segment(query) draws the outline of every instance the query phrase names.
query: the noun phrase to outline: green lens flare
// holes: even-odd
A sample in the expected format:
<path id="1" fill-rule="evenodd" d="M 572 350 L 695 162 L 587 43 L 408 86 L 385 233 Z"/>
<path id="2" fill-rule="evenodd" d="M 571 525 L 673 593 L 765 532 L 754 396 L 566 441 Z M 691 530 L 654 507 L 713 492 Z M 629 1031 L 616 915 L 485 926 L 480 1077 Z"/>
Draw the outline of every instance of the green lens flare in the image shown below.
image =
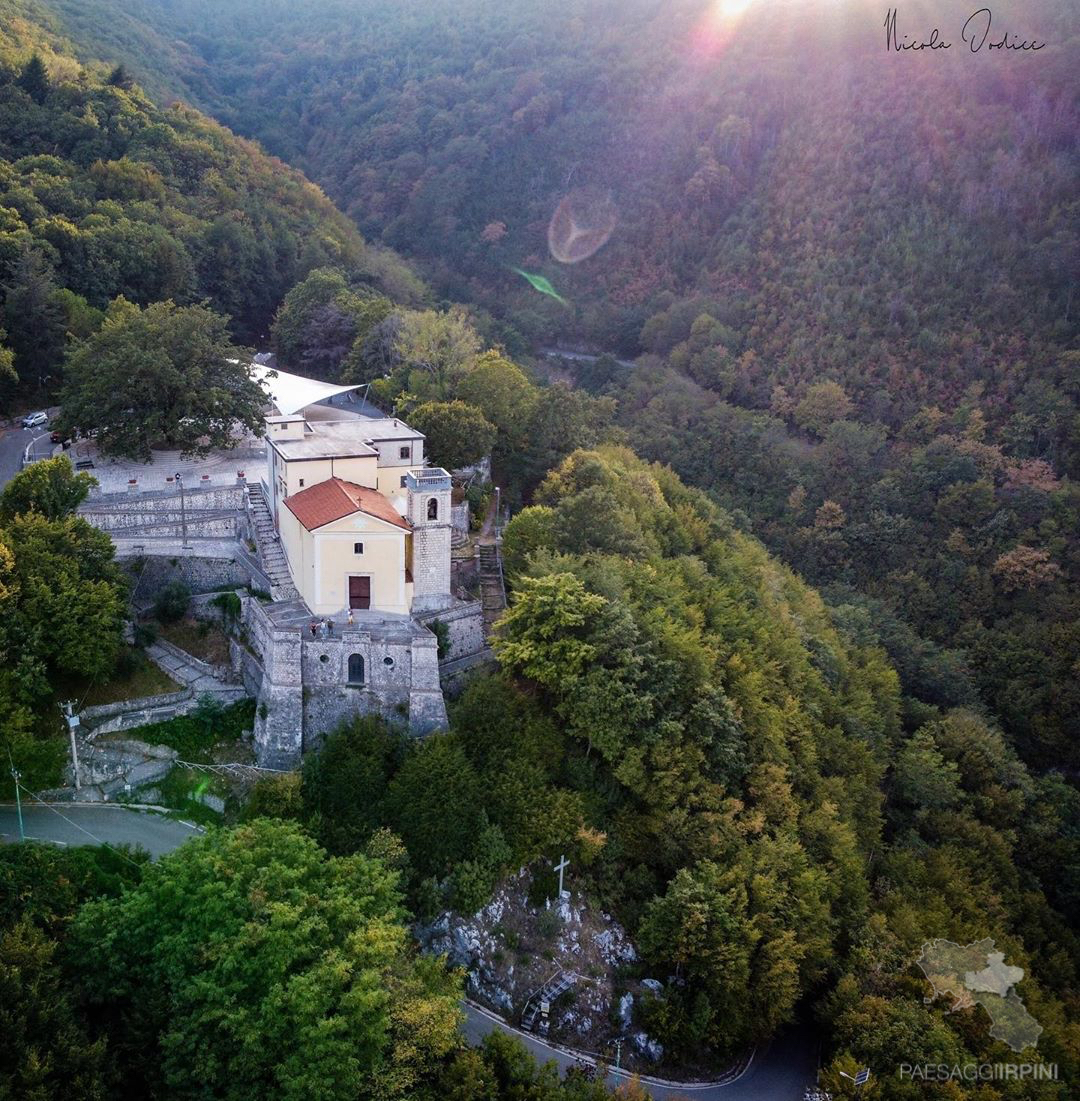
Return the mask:
<path id="1" fill-rule="evenodd" d="M 527 280 L 534 289 L 554 299 L 564 306 L 569 306 L 569 302 L 558 293 L 547 278 L 541 275 L 529 273 L 519 268 L 513 268 L 512 270 Z"/>

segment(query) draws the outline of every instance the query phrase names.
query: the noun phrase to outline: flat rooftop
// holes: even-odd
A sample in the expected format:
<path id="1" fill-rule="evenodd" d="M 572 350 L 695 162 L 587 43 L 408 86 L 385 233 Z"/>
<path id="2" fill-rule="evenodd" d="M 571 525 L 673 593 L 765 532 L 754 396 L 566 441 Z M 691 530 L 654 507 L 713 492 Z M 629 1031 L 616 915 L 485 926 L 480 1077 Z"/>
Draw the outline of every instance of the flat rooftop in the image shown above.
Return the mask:
<path id="1" fill-rule="evenodd" d="M 272 445 L 286 460 L 372 456 L 378 454 L 373 442 L 383 441 L 424 439 L 423 435 L 408 427 L 403 421 L 393 418 L 352 417 L 348 419 L 331 421 L 322 420 L 308 421 L 303 440 L 271 440 Z"/>
<path id="2" fill-rule="evenodd" d="M 402 420 L 396 418 L 384 417 L 378 418 L 366 417 L 358 424 L 351 422 L 356 426 L 354 430 L 362 433 L 364 438 L 370 441 L 409 439 L 425 439 L 424 435 L 409 426 Z"/>

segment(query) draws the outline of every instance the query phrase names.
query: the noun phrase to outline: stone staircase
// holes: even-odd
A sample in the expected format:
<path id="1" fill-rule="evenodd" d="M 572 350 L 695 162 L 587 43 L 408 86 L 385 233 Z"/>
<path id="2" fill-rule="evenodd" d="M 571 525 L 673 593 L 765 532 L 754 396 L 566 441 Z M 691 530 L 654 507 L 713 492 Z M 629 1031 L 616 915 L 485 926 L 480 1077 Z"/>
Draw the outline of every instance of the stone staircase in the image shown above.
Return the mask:
<path id="1" fill-rule="evenodd" d="M 159 640 L 146 647 L 147 656 L 173 679 L 192 691 L 196 697 L 208 694 L 227 704 L 246 698 L 247 693 L 242 684 L 234 682 L 227 668 L 212 666 L 164 640 Z"/>
<path id="2" fill-rule="evenodd" d="M 481 543 L 478 548 L 479 557 L 478 572 L 485 629 L 485 633 L 489 634 L 494 624 L 507 606 L 507 602 L 500 551 L 496 543 Z"/>
<path id="3" fill-rule="evenodd" d="M 293 584 L 287 561 L 261 486 L 248 484 L 249 499 L 259 558 L 263 569 L 271 583 L 271 596 L 276 600 L 287 600 L 298 599 L 299 595 Z"/>

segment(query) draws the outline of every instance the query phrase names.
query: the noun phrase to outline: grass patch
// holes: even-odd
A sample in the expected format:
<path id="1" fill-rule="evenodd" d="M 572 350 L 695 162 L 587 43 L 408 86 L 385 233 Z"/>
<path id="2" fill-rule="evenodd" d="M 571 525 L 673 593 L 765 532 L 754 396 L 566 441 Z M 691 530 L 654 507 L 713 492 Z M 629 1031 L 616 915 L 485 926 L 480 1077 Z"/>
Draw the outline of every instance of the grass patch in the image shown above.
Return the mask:
<path id="1" fill-rule="evenodd" d="M 229 638 L 216 624 L 186 618 L 173 623 L 156 624 L 158 636 L 198 658 L 210 664 L 226 664 L 229 659 Z"/>
<path id="2" fill-rule="evenodd" d="M 89 707 L 179 691 L 181 687 L 139 650 L 126 645 L 121 652 L 112 676 L 106 681 L 93 683 L 84 677 L 70 677 L 57 681 L 56 699 L 76 699 L 84 706 Z"/>
<path id="3" fill-rule="evenodd" d="M 142 726 L 124 732 L 124 738 L 132 738 L 154 745 L 163 745 L 176 749 L 182 759 L 196 763 L 212 763 L 212 750 L 219 745 L 229 745 L 238 741 L 245 732 L 253 728 L 256 703 L 252 700 L 244 700 L 217 711 L 201 702 L 199 708 L 190 714 L 159 723 Z"/>

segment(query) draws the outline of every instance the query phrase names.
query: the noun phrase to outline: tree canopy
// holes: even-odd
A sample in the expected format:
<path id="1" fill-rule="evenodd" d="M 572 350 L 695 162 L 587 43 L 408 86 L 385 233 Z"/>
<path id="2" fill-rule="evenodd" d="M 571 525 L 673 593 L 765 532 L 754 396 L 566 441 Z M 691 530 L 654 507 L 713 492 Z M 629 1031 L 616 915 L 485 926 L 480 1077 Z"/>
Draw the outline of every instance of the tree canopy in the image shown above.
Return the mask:
<path id="1" fill-rule="evenodd" d="M 250 375 L 250 354 L 231 345 L 225 318 L 202 306 L 177 307 L 173 302 L 156 303 L 143 309 L 120 298 L 110 305 L 101 329 L 71 351 L 60 417 L 66 430 L 95 438 L 102 452 L 148 461 L 155 446 L 197 455 L 235 446 L 241 432 L 261 432 L 267 394 Z"/>
<path id="2" fill-rule="evenodd" d="M 445 402 L 425 402 L 415 407 L 409 414 L 410 426 L 426 435 L 425 453 L 434 464 L 453 470 L 471 465 L 489 454 L 496 437 L 496 429 L 478 409 L 459 400 Z"/>
<path id="3" fill-rule="evenodd" d="M 86 965 L 80 974 L 90 1003 L 100 1014 L 119 1017 L 118 1045 L 139 1056 L 129 1064 L 155 1096 L 199 1097 L 208 1089 L 225 1098 L 386 1098 L 405 1097 L 457 1046 L 458 984 L 439 962 L 415 957 L 409 948 L 393 872 L 365 856 L 329 857 L 294 825 L 262 819 L 191 841 L 150 868 L 140 883 L 118 898 L 91 902 L 78 915 L 71 936 Z"/>
<path id="4" fill-rule="evenodd" d="M 16 474 L 0 493 L 0 523 L 8 522 L 19 514 L 33 512 L 52 520 L 58 520 L 73 513 L 87 496 L 91 488 L 98 484 L 96 478 L 86 472 L 75 473 L 68 456 L 61 455 L 33 463 Z"/>

